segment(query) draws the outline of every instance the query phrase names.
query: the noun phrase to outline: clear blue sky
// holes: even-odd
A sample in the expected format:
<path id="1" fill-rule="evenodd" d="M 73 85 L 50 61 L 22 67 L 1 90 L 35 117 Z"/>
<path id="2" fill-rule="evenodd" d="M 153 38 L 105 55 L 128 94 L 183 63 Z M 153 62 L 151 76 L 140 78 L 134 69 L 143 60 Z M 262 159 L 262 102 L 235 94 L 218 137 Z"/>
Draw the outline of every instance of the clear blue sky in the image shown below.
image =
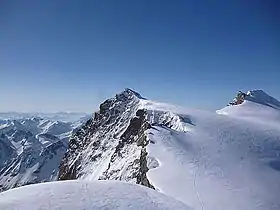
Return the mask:
<path id="1" fill-rule="evenodd" d="M 186 106 L 213 110 L 224 106 L 233 96 L 237 90 L 245 90 L 259 88 L 280 99 L 280 0 L 215 0 L 211 1 L 181 0 L 172 1 L 162 0 L 83 0 L 79 1 L 57 0 L 0 1 L 0 88 L 1 94 L 0 111 L 82 111 L 91 112 L 95 110 L 100 102 L 126 87 L 130 87 L 149 99 L 164 101 Z"/>

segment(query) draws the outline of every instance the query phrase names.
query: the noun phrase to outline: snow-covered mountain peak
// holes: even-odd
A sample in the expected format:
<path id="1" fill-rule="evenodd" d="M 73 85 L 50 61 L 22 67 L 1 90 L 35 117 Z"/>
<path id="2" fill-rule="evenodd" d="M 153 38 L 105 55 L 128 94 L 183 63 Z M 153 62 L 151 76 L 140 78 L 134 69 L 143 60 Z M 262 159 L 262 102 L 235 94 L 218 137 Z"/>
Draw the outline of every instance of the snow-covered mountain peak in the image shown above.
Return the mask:
<path id="1" fill-rule="evenodd" d="M 245 98 L 240 106 L 228 106 L 228 113 L 234 112 L 233 116 L 225 116 L 210 112 L 184 108 L 173 105 L 143 99 L 130 90 L 126 90 L 103 102 L 99 109 L 87 123 L 76 131 L 69 140 L 69 146 L 60 165 L 58 179 L 63 180 L 73 179 L 96 180 L 119 180 L 144 185 L 170 195 L 196 209 L 214 209 L 221 210 L 250 209 L 255 210 L 278 209 L 280 202 L 277 196 L 280 191 L 278 181 L 280 176 L 279 171 L 279 151 L 280 145 L 279 140 L 280 132 L 279 121 L 275 122 L 279 110 L 253 101 L 254 96 L 260 97 L 259 91 L 251 91 L 247 93 L 240 92 L 239 96 Z M 236 117 L 238 113 L 249 121 Z"/>
<path id="2" fill-rule="evenodd" d="M 248 91 L 246 95 L 245 100 L 251 101 L 257 103 L 275 108 L 280 109 L 280 102 L 278 100 L 264 92 L 263 90 L 250 90 L 252 91 Z"/>
<path id="3" fill-rule="evenodd" d="M 259 89 L 255 89 L 247 91 L 247 95 L 260 95 L 258 96 L 265 95 L 269 95 L 263 91 L 265 90 Z"/>
<path id="4" fill-rule="evenodd" d="M 125 95 L 127 97 L 136 97 L 140 99 L 147 99 L 143 97 L 142 98 L 141 94 L 129 88 L 125 88 L 124 91 L 123 91 L 119 94 L 116 95 Z"/>
<path id="5" fill-rule="evenodd" d="M 248 101 L 263 105 L 278 109 L 280 109 L 280 102 L 276 99 L 263 91 L 264 90 L 257 89 L 255 90 L 251 90 L 246 93 L 241 91 L 239 91 L 235 97 L 229 104 L 230 106 L 233 105 L 238 105 L 242 104 L 246 101 Z"/>
<path id="6" fill-rule="evenodd" d="M 239 117 L 243 118 L 247 120 L 256 121 L 263 123 L 269 123 L 273 121 L 276 126 L 275 122 L 279 123 L 280 119 L 280 102 L 262 90 L 251 90 L 246 93 L 241 91 L 238 92 L 236 97 L 228 105 L 228 106 L 217 111 L 218 114 L 230 115 L 234 117 Z"/>

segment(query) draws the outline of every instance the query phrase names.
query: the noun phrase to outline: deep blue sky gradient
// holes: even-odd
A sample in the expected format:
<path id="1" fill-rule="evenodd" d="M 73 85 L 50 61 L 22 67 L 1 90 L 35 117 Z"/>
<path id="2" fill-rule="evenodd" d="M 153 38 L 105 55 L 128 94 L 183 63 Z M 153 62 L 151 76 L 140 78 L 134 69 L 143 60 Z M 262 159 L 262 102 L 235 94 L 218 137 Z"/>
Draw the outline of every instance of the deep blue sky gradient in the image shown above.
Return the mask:
<path id="1" fill-rule="evenodd" d="M 91 112 L 96 109 L 100 102 L 127 87 L 134 89 L 147 98 L 173 103 L 185 106 L 214 110 L 224 106 L 234 95 L 237 90 L 245 90 L 261 88 L 280 100 L 280 2 L 276 0 L 236 0 L 232 1 L 216 0 L 211 1 L 179 0 L 143 0 L 139 1 L 123 0 L 84 0 L 80 1 L 62 0 L 31 0 L 27 1 L 10 0 L 0 2 L 0 88 L 1 94 L 0 111 L 82 111 Z"/>

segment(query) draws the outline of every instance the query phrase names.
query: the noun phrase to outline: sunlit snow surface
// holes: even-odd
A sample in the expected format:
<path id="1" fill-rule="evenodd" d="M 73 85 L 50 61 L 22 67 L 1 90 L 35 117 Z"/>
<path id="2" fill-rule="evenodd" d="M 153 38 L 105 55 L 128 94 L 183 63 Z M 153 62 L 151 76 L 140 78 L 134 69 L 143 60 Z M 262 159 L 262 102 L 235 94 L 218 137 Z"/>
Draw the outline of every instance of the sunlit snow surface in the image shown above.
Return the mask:
<path id="1" fill-rule="evenodd" d="M 164 193 L 182 201 L 195 209 L 216 210 L 235 210 L 239 209 L 254 210 L 280 210 L 280 131 L 279 110 L 249 101 L 239 106 L 228 107 L 217 112 L 220 114 L 196 110 L 190 110 L 166 104 L 142 100 L 142 107 L 147 109 L 149 114 L 148 118 L 151 122 L 155 122 L 154 116 L 167 114 L 171 123 L 167 126 L 161 123 L 153 123 L 153 128 L 146 131 L 150 142 L 148 146 L 148 178 L 155 188 Z"/>
<path id="2" fill-rule="evenodd" d="M 172 198 L 143 186 L 114 181 L 97 181 L 93 182 L 79 181 L 62 181 L 58 182 L 52 182 L 48 183 L 31 185 L 10 190 L 0 194 L 0 209 L 3 210 L 114 210 L 116 209 L 123 210 L 187 210 L 191 209 L 184 204 Z"/>

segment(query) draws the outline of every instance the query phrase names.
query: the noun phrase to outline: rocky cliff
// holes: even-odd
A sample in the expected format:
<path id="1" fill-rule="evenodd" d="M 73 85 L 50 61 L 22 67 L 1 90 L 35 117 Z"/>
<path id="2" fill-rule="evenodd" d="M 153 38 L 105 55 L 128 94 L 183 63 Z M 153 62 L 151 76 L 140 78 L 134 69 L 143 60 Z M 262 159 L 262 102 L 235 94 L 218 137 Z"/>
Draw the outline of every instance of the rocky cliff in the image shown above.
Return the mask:
<path id="1" fill-rule="evenodd" d="M 127 89 L 114 97 L 107 100 L 100 105 L 99 111 L 95 113 L 89 121 L 83 126 L 70 138 L 69 147 L 61 163 L 59 170 L 59 180 L 75 179 L 104 180 L 123 180 L 144 185 L 153 188 L 146 176 L 148 170 L 146 160 L 147 153 L 145 147 L 148 143 L 144 131 L 150 126 L 146 119 L 146 110 L 140 108 L 140 100 L 144 98 L 139 94 L 129 89 Z"/>

